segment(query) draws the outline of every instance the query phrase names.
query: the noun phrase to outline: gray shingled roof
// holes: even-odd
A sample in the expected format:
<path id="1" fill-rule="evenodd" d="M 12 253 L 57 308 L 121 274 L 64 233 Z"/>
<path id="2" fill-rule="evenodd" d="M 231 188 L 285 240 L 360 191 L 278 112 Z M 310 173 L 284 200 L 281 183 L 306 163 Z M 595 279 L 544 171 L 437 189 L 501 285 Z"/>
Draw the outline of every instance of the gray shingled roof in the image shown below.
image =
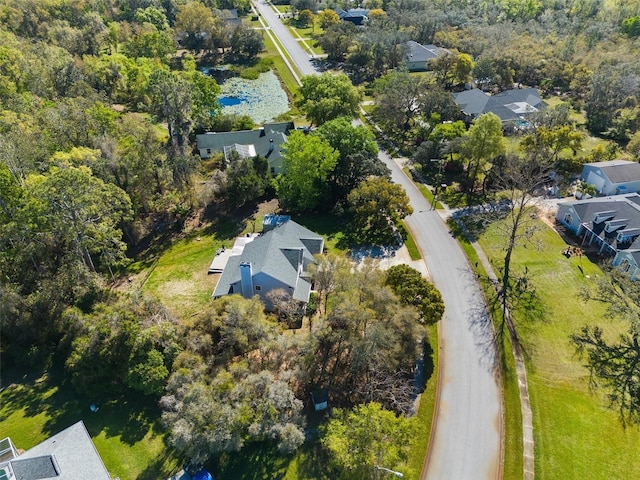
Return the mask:
<path id="1" fill-rule="evenodd" d="M 306 228 L 290 220 L 260 236 L 245 246 L 242 254 L 230 257 L 213 294 L 214 298 L 228 294 L 231 286 L 240 282 L 240 263 L 247 262 L 251 263 L 253 275 L 261 273 L 276 279 L 294 288 L 293 298 L 303 301 L 308 301 L 310 288 L 310 283 L 303 278 L 299 279 L 297 266 L 301 262 L 305 271 L 314 260 L 313 255 L 317 254 L 322 252 L 323 238 Z"/>
<path id="2" fill-rule="evenodd" d="M 637 240 L 632 243 L 629 241 L 618 243 L 616 239 L 618 232 L 640 230 L 640 206 L 638 202 L 640 198 L 636 193 L 631 195 L 621 195 L 610 197 L 593 198 L 586 200 L 577 201 L 571 204 L 578 215 L 581 223 L 587 223 L 590 230 L 601 238 L 609 238 L 610 246 L 616 250 L 626 250 L 636 248 Z M 606 217 L 606 220 L 597 225 L 593 221 L 597 214 L 601 214 L 601 217 Z M 608 232 L 604 229 L 607 224 L 621 227 L 612 232 Z"/>
<path id="3" fill-rule="evenodd" d="M 464 114 L 476 117 L 489 112 L 496 114 L 503 122 L 514 120 L 525 114 L 534 112 L 546 106 L 535 88 L 513 89 L 505 91 L 495 95 L 488 95 L 479 89 L 475 88 L 454 94 L 454 100 L 459 106 Z"/>
<path id="4" fill-rule="evenodd" d="M 608 177 L 612 184 L 616 184 L 635 181 L 640 181 L 640 163 L 623 160 L 612 160 L 612 161 L 589 163 L 584 165 L 600 168 L 604 174 Z"/>
<path id="5" fill-rule="evenodd" d="M 52 457 L 59 470 L 59 476 L 51 476 L 57 480 L 110 480 L 110 477 L 82 421 L 80 421 L 35 446 L 21 455 L 10 463 L 18 466 L 18 471 L 26 475 L 37 475 L 52 471 Z M 26 476 L 21 478 L 32 480 L 51 477 Z"/>
<path id="6" fill-rule="evenodd" d="M 54 457 L 50 455 L 23 459 L 19 458 L 11 462 L 11 467 L 15 476 L 15 480 L 37 480 L 55 478 L 59 476 L 60 472 Z"/>
<path id="7" fill-rule="evenodd" d="M 629 220 L 628 228 L 633 228 L 640 227 L 640 207 L 634 202 L 629 199 L 624 195 L 619 196 L 595 198 L 573 202 L 573 208 L 579 216 L 582 222 L 591 222 L 597 213 L 606 212 L 612 212 L 613 218 L 620 219 L 624 218 Z"/>
<path id="8" fill-rule="evenodd" d="M 282 122 L 266 124 L 261 129 L 226 132 L 212 132 L 196 135 L 196 140 L 198 149 L 210 149 L 214 152 L 222 152 L 225 146 L 231 146 L 235 144 L 242 145 L 254 145 L 256 154 L 268 159 L 270 165 L 278 163 L 281 159 L 281 150 L 280 145 L 286 141 L 288 133 L 294 128 L 293 122 Z M 270 153 L 271 145 L 273 139 L 273 149 Z"/>
<path id="9" fill-rule="evenodd" d="M 433 45 L 423 45 L 414 41 L 408 41 L 407 43 L 408 51 L 406 55 L 406 61 L 417 62 L 427 62 L 449 52 L 447 50 Z"/>
<path id="10" fill-rule="evenodd" d="M 454 100 L 465 114 L 473 116 L 478 116 L 484 113 L 487 103 L 491 97 L 479 89 L 475 88 L 474 89 L 466 90 L 458 93 L 454 93 Z"/>

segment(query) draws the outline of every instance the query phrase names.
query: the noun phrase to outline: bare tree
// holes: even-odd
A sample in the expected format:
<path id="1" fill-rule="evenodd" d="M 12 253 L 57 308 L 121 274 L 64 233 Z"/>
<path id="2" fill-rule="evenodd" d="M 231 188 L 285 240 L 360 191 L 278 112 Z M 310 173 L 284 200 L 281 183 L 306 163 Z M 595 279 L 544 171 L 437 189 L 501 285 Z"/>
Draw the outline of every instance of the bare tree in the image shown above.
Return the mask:
<path id="1" fill-rule="evenodd" d="M 501 332 L 508 319 L 508 306 L 522 291 L 527 289 L 527 272 L 520 278 L 515 278 L 512 269 L 512 258 L 515 247 L 531 242 L 539 224 L 535 222 L 537 215 L 536 195 L 541 191 L 548 176 L 550 164 L 545 162 L 534 156 L 521 157 L 509 154 L 495 174 L 495 181 L 505 198 L 499 205 L 498 213 L 505 216 L 501 223 L 502 235 L 506 240 L 504 247 L 504 255 L 500 272 L 498 291 L 498 299 L 500 303 L 502 314 Z"/>

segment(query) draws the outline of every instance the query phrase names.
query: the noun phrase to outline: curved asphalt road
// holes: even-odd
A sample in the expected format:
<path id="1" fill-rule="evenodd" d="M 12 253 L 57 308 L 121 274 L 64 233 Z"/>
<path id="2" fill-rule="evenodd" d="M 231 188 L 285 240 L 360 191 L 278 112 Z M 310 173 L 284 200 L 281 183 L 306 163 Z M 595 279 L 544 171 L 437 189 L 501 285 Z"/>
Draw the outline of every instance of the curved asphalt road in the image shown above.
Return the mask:
<path id="1" fill-rule="evenodd" d="M 435 480 L 495 480 L 501 478 L 501 444 L 502 430 L 501 391 L 498 378 L 497 361 L 492 328 L 486 313 L 485 304 L 475 276 L 464 253 L 437 212 L 430 209 L 430 205 L 417 188 L 407 177 L 395 161 L 382 151 L 378 155 L 392 171 L 392 180 L 402 185 L 408 194 L 414 213 L 405 220 L 427 264 L 432 280 L 442 294 L 446 309 L 439 326 L 440 342 L 440 392 L 431 446 L 422 479 Z"/>
<path id="2" fill-rule="evenodd" d="M 440 391 L 429 454 L 422 480 L 495 480 L 501 478 L 502 405 L 493 332 L 476 278 L 469 267 L 467 258 L 436 211 L 430 209 L 430 205 L 417 188 L 402 171 L 398 164 L 381 150 L 378 157 L 391 169 L 393 181 L 402 185 L 408 194 L 414 213 L 406 221 L 430 271 L 432 280 L 442 294 L 446 309 L 445 314 L 439 325 L 440 343 Z M 264 20 L 278 38 L 302 75 L 318 74 L 307 55 L 269 6 L 259 0 L 254 4 Z"/>

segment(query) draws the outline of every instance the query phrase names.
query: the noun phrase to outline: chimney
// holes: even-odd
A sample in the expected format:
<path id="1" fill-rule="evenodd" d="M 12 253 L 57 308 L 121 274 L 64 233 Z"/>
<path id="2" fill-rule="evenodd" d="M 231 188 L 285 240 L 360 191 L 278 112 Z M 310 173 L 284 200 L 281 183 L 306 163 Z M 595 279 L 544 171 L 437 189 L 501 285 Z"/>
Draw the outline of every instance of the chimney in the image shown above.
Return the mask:
<path id="1" fill-rule="evenodd" d="M 241 290 L 242 294 L 244 298 L 249 299 L 253 297 L 254 289 L 252 275 L 252 267 L 250 262 L 242 262 L 239 266 L 240 270 Z"/>
<path id="2" fill-rule="evenodd" d="M 274 148 L 274 146 L 273 139 L 270 139 L 269 142 L 269 149 L 268 151 L 269 153 L 273 152 Z"/>
<path id="3" fill-rule="evenodd" d="M 259 130 L 259 136 L 261 137 L 265 136 L 265 131 L 264 127 L 260 127 Z"/>

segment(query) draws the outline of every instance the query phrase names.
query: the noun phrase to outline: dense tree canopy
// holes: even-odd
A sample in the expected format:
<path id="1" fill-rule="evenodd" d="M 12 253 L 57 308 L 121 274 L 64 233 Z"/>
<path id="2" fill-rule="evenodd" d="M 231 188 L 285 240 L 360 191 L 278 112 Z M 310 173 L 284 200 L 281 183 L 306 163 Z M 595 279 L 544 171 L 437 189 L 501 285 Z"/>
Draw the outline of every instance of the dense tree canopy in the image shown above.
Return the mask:
<path id="1" fill-rule="evenodd" d="M 328 181 L 335 200 L 344 200 L 349 192 L 364 180 L 370 176 L 388 175 L 388 169 L 379 159 L 377 155 L 378 149 L 374 136 L 369 129 L 362 125 L 354 126 L 348 117 L 340 117 L 324 124 L 317 130 L 317 134 L 339 153 L 336 165 L 332 171 Z"/>
<path id="2" fill-rule="evenodd" d="M 404 304 L 413 305 L 420 311 L 422 318 L 426 323 L 433 324 L 440 320 L 444 312 L 444 303 L 438 290 L 420 274 L 420 272 L 407 265 L 396 265 L 388 269 L 385 283 L 391 287 L 394 292 L 401 300 Z"/>
<path id="3" fill-rule="evenodd" d="M 337 469 L 352 478 L 366 479 L 379 478 L 374 467 L 383 465 L 387 468 L 398 469 L 400 465 L 406 461 L 408 453 L 408 447 L 415 432 L 415 428 L 412 421 L 403 416 L 398 416 L 393 412 L 384 410 L 378 403 L 371 403 L 358 406 L 351 410 L 339 410 L 334 413 L 333 417 L 326 426 L 322 440 L 323 445 L 331 452 L 332 461 Z"/>
<path id="4" fill-rule="evenodd" d="M 298 90 L 296 104 L 306 115 L 311 122 L 316 125 L 321 125 L 326 122 L 341 116 L 347 116 L 351 118 L 356 116 L 362 96 L 361 92 L 353 86 L 349 78 L 343 74 L 325 73 L 321 75 L 310 75 L 302 78 L 302 84 Z"/>
<path id="5" fill-rule="evenodd" d="M 277 191 L 279 200 L 287 207 L 295 211 L 305 211 L 312 210 L 320 206 L 323 200 L 329 198 L 329 194 L 327 181 L 336 164 L 339 154 L 331 145 L 320 137 L 315 135 L 307 135 L 297 130 L 289 136 L 284 146 L 283 163 L 283 174 L 279 179 Z"/>
<path id="6" fill-rule="evenodd" d="M 373 177 L 366 180 L 348 194 L 347 198 L 350 212 L 353 218 L 351 225 L 353 237 L 361 244 L 393 244 L 399 234 L 397 230 L 400 220 L 413 212 L 406 193 L 400 185 L 393 183 L 383 177 Z"/>

